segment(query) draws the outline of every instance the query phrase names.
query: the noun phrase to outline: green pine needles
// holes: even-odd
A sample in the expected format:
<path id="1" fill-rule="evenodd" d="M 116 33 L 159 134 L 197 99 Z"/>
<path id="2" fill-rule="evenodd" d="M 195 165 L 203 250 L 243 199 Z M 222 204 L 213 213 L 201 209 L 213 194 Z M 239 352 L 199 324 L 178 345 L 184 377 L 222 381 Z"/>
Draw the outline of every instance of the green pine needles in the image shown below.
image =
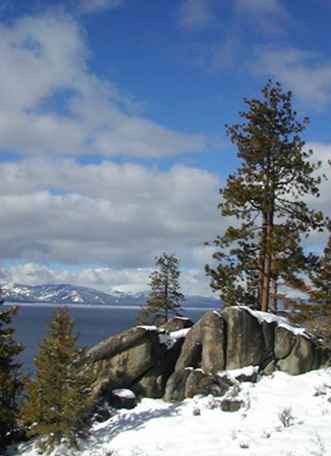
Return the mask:
<path id="1" fill-rule="evenodd" d="M 60 309 L 55 314 L 48 331 L 40 346 L 38 354 L 34 361 L 36 368 L 36 378 L 26 383 L 26 397 L 22 409 L 22 419 L 28 428 L 28 436 L 39 436 L 39 445 L 42 450 L 49 450 L 62 442 L 69 446 L 78 446 L 78 438 L 86 435 L 90 422 L 91 395 L 90 395 L 92 380 L 91 368 L 84 364 L 82 352 L 77 345 L 77 337 L 73 335 L 73 323 L 67 309 Z"/>
<path id="2" fill-rule="evenodd" d="M 142 308 L 141 312 L 138 316 L 138 322 L 143 323 L 154 323 L 158 324 L 168 321 L 170 315 L 178 315 L 181 311 L 181 306 L 184 300 L 184 296 L 180 290 L 179 278 L 180 274 L 179 267 L 179 259 L 174 255 L 169 255 L 164 252 L 161 256 L 156 258 L 156 270 L 150 275 L 149 280 L 150 288 L 151 288 L 146 306 Z"/>
<path id="3" fill-rule="evenodd" d="M 22 379 L 20 373 L 20 365 L 16 359 L 23 349 L 22 345 L 15 341 L 14 336 L 15 331 L 11 326 L 12 317 L 16 314 L 17 308 L 13 307 L 4 311 L 0 311 L 0 449 L 12 440 L 12 436 L 17 426 L 18 397 L 22 389 Z"/>
<path id="4" fill-rule="evenodd" d="M 287 281 L 294 280 L 297 275 L 310 269 L 317 260 L 312 256 L 306 256 L 301 246 L 301 239 L 312 231 L 324 229 L 325 221 L 322 213 L 311 208 L 306 203 L 307 197 L 318 197 L 321 177 L 316 173 L 322 163 L 309 161 L 313 152 L 305 148 L 305 143 L 301 136 L 308 124 L 308 119 L 298 120 L 297 113 L 293 108 L 292 93 L 283 91 L 281 84 L 270 81 L 262 90 L 260 99 L 244 99 L 247 110 L 240 113 L 242 123 L 226 127 L 231 142 L 236 146 L 240 163 L 239 169 L 229 176 L 225 187 L 220 190 L 221 198 L 219 208 L 223 217 L 231 217 L 230 221 L 235 223 L 227 228 L 224 234 L 211 243 L 217 248 L 214 255 L 215 265 L 206 266 L 206 271 L 211 279 L 211 287 L 218 292 L 226 305 L 234 305 L 243 304 L 257 307 L 264 311 L 269 311 L 271 307 L 277 308 L 278 287 Z"/>

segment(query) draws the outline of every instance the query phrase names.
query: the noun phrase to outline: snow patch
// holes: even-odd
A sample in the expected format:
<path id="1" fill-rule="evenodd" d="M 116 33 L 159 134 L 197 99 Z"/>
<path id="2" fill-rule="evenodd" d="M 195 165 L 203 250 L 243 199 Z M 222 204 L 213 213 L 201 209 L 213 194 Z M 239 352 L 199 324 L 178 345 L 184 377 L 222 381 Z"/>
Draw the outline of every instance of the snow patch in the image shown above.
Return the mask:
<path id="1" fill-rule="evenodd" d="M 235 379 L 239 377 L 240 376 L 252 376 L 257 373 L 258 373 L 259 369 L 259 366 L 248 366 L 243 368 L 237 369 L 228 370 L 220 372 L 217 373 L 218 377 L 227 377 L 231 379 Z"/>
<path id="2" fill-rule="evenodd" d="M 286 329 L 291 332 L 295 335 L 300 335 L 305 337 L 311 340 L 312 337 L 306 329 L 302 327 L 292 325 L 285 317 L 275 315 L 271 313 L 253 310 L 248 307 L 240 306 L 240 308 L 247 310 L 250 314 L 254 316 L 260 323 L 265 322 L 270 323 L 275 322 L 278 326 Z"/>
<path id="3" fill-rule="evenodd" d="M 136 396 L 135 395 L 131 390 L 122 388 L 123 389 L 113 389 L 112 392 L 113 395 L 123 399 L 135 399 Z"/>
<path id="4" fill-rule="evenodd" d="M 223 412 L 218 405 L 219 398 L 197 396 L 177 404 L 166 403 L 162 400 L 144 399 L 132 410 L 120 410 L 106 422 L 95 424 L 91 430 L 91 437 L 80 445 L 80 452 L 59 447 L 48 456 L 190 456 L 194 455 L 211 456 L 254 456 L 288 456 L 331 455 L 331 442 L 330 423 L 331 411 L 330 392 L 324 395 L 315 396 L 316 388 L 324 384 L 331 385 L 331 368 L 309 372 L 303 375 L 291 376 L 278 371 L 271 377 L 264 377 L 256 384 L 242 382 L 240 396 L 244 398 L 246 407 L 235 413 Z M 37 450 L 32 443 L 23 443 L 18 450 L 12 452 L 12 456 L 38 456 Z M 279 418 L 284 415 L 284 410 L 290 410 L 292 418 L 286 428 Z M 199 408 L 199 415 L 193 412 Z"/>
<path id="5" fill-rule="evenodd" d="M 158 330 L 157 326 L 151 325 L 138 325 L 137 328 L 141 328 L 147 331 L 156 331 Z"/>
<path id="6" fill-rule="evenodd" d="M 179 330 L 168 333 L 166 332 L 163 333 L 159 333 L 159 339 L 160 343 L 166 345 L 167 349 L 171 349 L 179 339 L 184 338 L 185 338 L 187 334 L 190 330 L 192 328 L 185 328 L 180 330 Z"/>

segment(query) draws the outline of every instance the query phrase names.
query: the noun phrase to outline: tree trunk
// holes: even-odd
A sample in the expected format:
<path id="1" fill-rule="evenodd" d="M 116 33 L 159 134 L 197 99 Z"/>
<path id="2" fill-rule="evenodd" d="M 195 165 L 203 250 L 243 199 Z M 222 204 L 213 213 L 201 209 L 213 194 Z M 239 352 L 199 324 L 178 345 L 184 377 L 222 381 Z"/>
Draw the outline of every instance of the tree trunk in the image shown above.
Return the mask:
<path id="1" fill-rule="evenodd" d="M 261 306 L 263 293 L 264 279 L 263 281 L 264 275 L 263 271 L 264 269 L 264 256 L 265 258 L 264 252 L 261 251 L 258 260 L 258 271 L 259 275 L 258 282 L 258 296 L 259 310 L 261 310 Z M 261 250 L 265 248 L 265 240 L 262 241 L 262 246 Z M 263 238 L 265 237 L 263 234 Z"/>
<path id="2" fill-rule="evenodd" d="M 265 232 L 265 249 L 263 271 L 263 280 L 261 300 L 261 310 L 267 313 L 269 309 L 270 295 L 270 288 L 272 265 L 272 248 L 273 226 L 273 213 L 271 212 L 265 216 L 265 224 L 264 228 Z"/>
<path id="3" fill-rule="evenodd" d="M 168 294 L 168 277 L 166 277 L 165 287 L 164 294 L 164 301 L 165 307 L 164 305 L 165 315 L 165 319 L 167 323 L 169 316 L 169 311 Z"/>
<path id="4" fill-rule="evenodd" d="M 277 313 L 278 309 L 278 283 L 277 278 L 273 277 L 272 280 L 272 308 L 274 313 Z"/>

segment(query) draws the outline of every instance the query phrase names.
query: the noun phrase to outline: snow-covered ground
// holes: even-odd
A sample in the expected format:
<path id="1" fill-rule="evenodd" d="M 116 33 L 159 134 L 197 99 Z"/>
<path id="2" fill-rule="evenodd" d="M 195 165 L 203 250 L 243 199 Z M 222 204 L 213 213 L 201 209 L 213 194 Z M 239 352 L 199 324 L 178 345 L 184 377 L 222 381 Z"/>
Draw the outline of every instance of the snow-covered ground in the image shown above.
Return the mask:
<path id="1" fill-rule="evenodd" d="M 264 377 L 257 384 L 241 383 L 239 397 L 246 405 L 237 412 L 223 412 L 219 407 L 220 398 L 206 397 L 197 397 L 178 404 L 169 404 L 159 400 L 145 399 L 133 410 L 122 410 L 106 422 L 94 425 L 90 439 L 82 444 L 80 456 L 234 456 L 246 455 L 251 456 L 318 456 L 331 455 L 331 369 L 314 371 L 295 377 L 279 372 L 270 377 Z M 38 452 L 31 444 L 24 444 L 15 452 L 15 456 L 37 456 Z M 64 456 L 76 454 L 59 447 L 51 456 Z"/>

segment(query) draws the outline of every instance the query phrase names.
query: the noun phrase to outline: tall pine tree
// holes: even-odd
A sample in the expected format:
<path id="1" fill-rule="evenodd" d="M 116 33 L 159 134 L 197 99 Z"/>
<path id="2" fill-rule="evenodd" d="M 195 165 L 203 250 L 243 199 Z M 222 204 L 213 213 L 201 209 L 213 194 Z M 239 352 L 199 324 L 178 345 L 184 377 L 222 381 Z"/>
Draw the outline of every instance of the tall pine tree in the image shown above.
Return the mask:
<path id="1" fill-rule="evenodd" d="M 28 435 L 39 437 L 39 445 L 42 450 L 50 449 L 63 441 L 69 446 L 77 446 L 78 438 L 84 436 L 89 426 L 89 412 L 92 403 L 90 393 L 92 378 L 91 370 L 83 362 L 82 352 L 77 345 L 77 337 L 73 335 L 73 323 L 67 309 L 60 309 L 55 313 L 47 334 L 41 343 L 38 354 L 34 361 L 36 368 L 36 377 L 27 383 L 27 393 L 22 409 L 21 416 L 28 429 Z"/>
<path id="2" fill-rule="evenodd" d="M 11 439 L 12 434 L 16 427 L 18 403 L 18 397 L 22 389 L 22 379 L 20 373 L 20 365 L 17 361 L 17 356 L 22 352 L 23 347 L 14 340 L 15 329 L 11 326 L 12 318 L 17 312 L 17 308 L 13 307 L 7 310 L 0 311 L 0 449 L 4 447 Z"/>
<path id="3" fill-rule="evenodd" d="M 164 252 L 161 256 L 156 258 L 156 270 L 150 275 L 149 279 L 150 291 L 146 306 L 142 308 L 141 312 L 138 316 L 138 321 L 141 323 L 153 322 L 159 323 L 168 321 L 170 315 L 177 314 L 181 311 L 181 305 L 184 300 L 184 296 L 180 291 L 179 279 L 180 273 L 179 268 L 179 261 L 175 255 L 169 255 Z"/>
<path id="4" fill-rule="evenodd" d="M 286 258 L 283 240 L 286 230 L 292 237 L 292 248 L 298 250 L 301 236 L 307 235 L 311 230 L 322 229 L 324 221 L 322 213 L 309 208 L 304 200 L 305 195 L 319 196 L 319 186 L 321 178 L 315 174 L 321 163 L 312 164 L 309 160 L 313 152 L 304 148 L 305 143 L 300 136 L 308 124 L 308 119 L 297 120 L 297 115 L 292 106 L 292 93 L 283 91 L 280 84 L 269 81 L 262 90 L 260 99 L 244 99 L 249 109 L 239 114 L 244 123 L 227 126 L 227 132 L 232 142 L 238 148 L 238 158 L 242 161 L 236 173 L 230 175 L 224 188 L 220 190 L 221 200 L 219 207 L 223 216 L 236 217 L 238 226 L 228 228 L 224 234 L 215 240 L 214 244 L 218 249 L 214 256 L 219 265 L 206 267 L 207 273 L 211 278 L 211 286 L 227 299 L 230 294 L 229 303 L 237 304 L 243 302 L 248 304 L 255 299 L 259 308 L 268 312 L 273 291 L 272 282 L 277 280 L 284 265 L 288 268 L 285 261 L 279 262 L 278 257 Z M 302 258 L 291 265 L 298 272 Z"/>

